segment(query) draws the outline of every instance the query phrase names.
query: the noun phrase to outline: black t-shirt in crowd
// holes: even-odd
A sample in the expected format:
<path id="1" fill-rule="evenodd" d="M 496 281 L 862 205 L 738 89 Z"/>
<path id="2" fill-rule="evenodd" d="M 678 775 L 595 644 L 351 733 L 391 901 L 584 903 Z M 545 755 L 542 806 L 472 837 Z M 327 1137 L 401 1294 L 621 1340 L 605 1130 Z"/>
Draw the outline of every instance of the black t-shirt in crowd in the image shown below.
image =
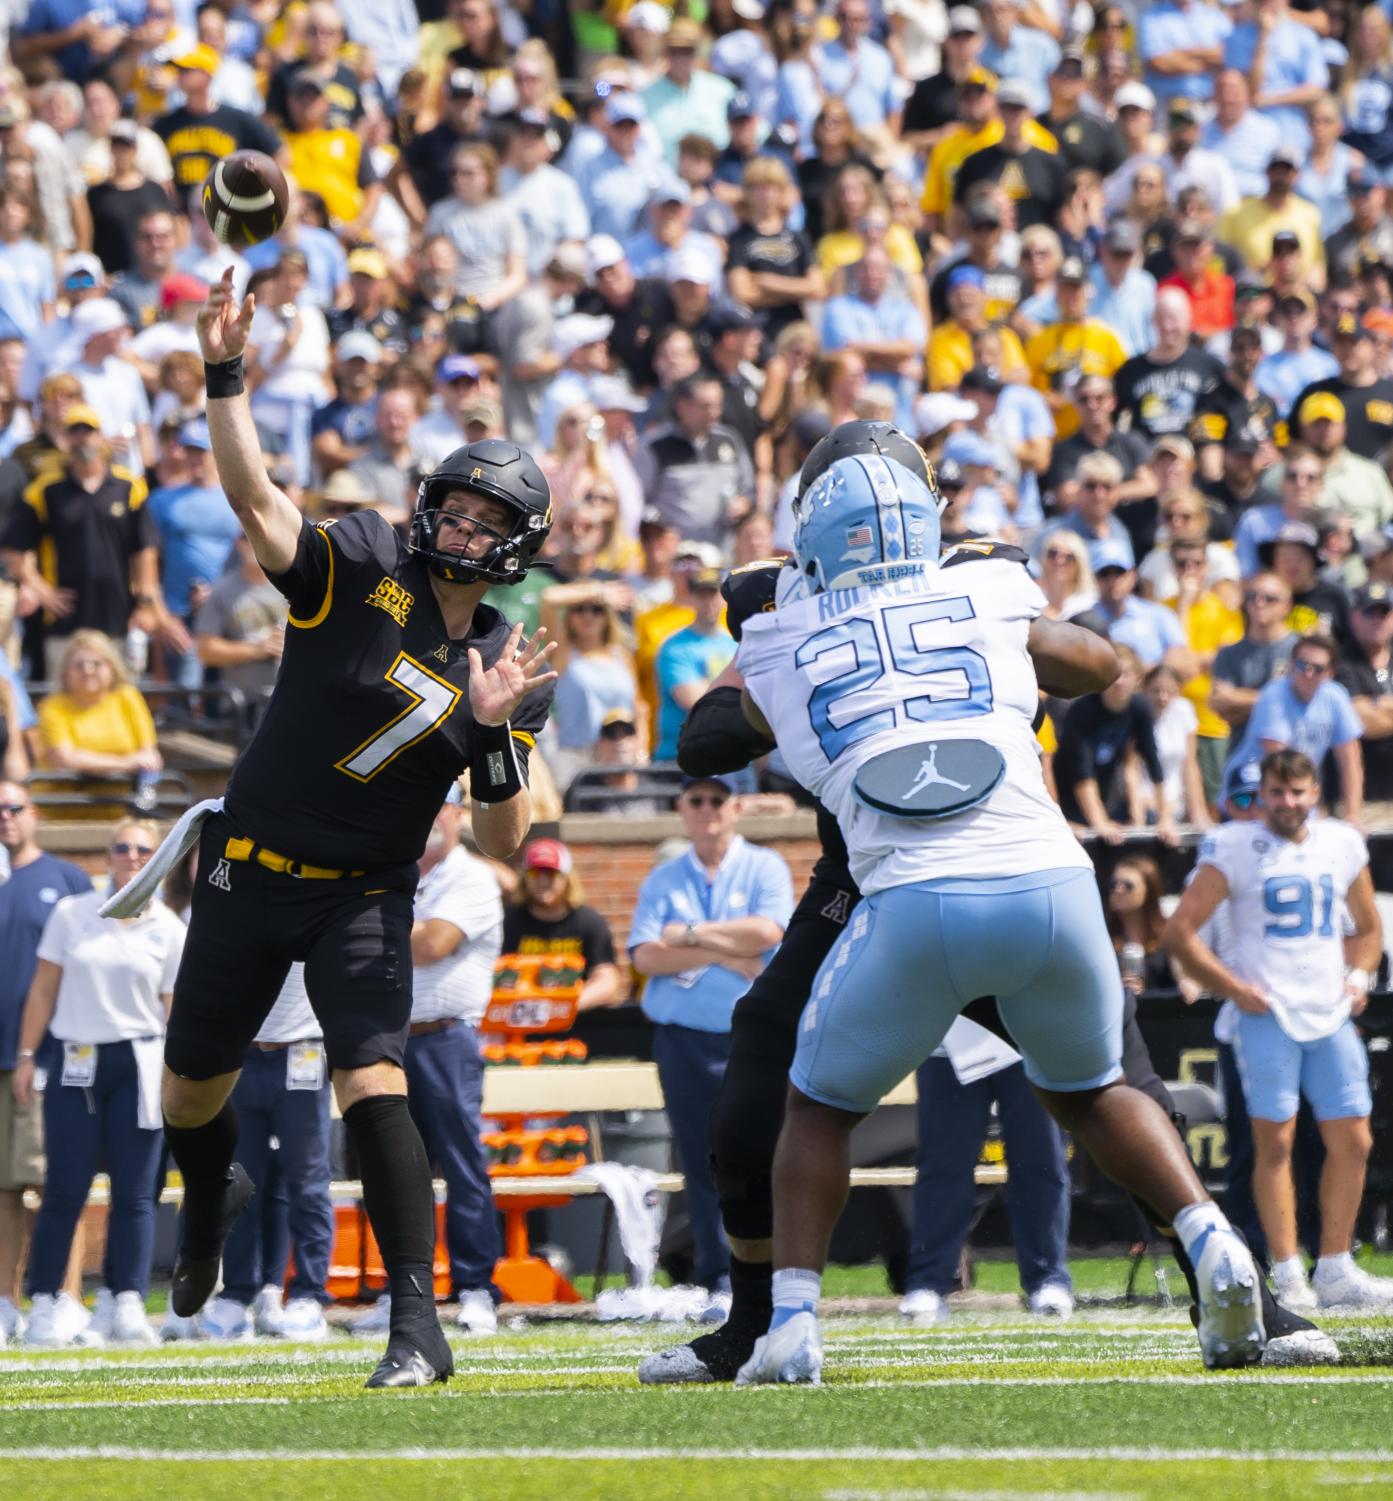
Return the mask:
<path id="1" fill-rule="evenodd" d="M 502 954 L 543 955 L 565 961 L 580 961 L 583 965 L 583 978 L 588 979 L 598 965 L 616 963 L 613 937 L 603 916 L 593 908 L 583 905 L 574 908 L 559 920 L 545 920 L 537 917 L 523 904 L 505 909 L 502 943 Z"/>
<path id="2" fill-rule="evenodd" d="M 651 387 L 657 381 L 652 366 L 653 343 L 656 337 L 677 321 L 674 302 L 667 282 L 659 278 L 645 278 L 637 281 L 628 305 L 621 310 L 609 304 L 594 290 L 581 294 L 576 303 L 578 311 L 613 318 L 614 325 L 608 341 L 611 352 L 622 364 L 636 387 Z M 699 343 L 699 350 L 710 344 L 708 339 Z"/>
<path id="3" fill-rule="evenodd" d="M 1314 393 L 1330 393 L 1337 397 L 1345 408 L 1347 429 L 1346 446 L 1357 455 L 1377 462 L 1393 438 L 1393 380 L 1382 377 L 1367 387 L 1357 387 L 1338 375 L 1309 384 L 1295 400 L 1289 419 L 1293 438 L 1302 436 L 1297 416 L 1305 399 Z"/>
<path id="4" fill-rule="evenodd" d="M 1148 448 L 1138 435 L 1116 431 L 1115 427 L 1102 445 L 1094 444 L 1081 429 L 1055 445 L 1043 489 L 1051 494 L 1075 475 L 1079 462 L 1087 455 L 1101 452 L 1112 455 L 1122 467 L 1124 479 L 1130 479 L 1147 458 Z"/>
<path id="5" fill-rule="evenodd" d="M 958 85 L 945 70 L 918 80 L 904 106 L 901 129 L 904 134 L 941 130 L 958 120 Z"/>
<path id="6" fill-rule="evenodd" d="M 1176 263 L 1173 251 L 1176 225 L 1173 221 L 1166 220 L 1162 226 L 1161 243 L 1153 244 L 1150 240 L 1144 245 L 1145 252 L 1144 269 L 1159 282 L 1175 272 Z M 1223 273 L 1236 278 L 1244 269 L 1244 262 L 1240 254 L 1227 243 L 1215 242 L 1211 266 L 1216 264 Z"/>
<path id="7" fill-rule="evenodd" d="M 74 592 L 73 611 L 49 629 L 64 636 L 79 629 L 96 629 L 110 636 L 124 636 L 134 604 L 130 584 L 131 561 L 135 554 L 158 545 L 158 534 L 145 502 L 148 494 L 145 482 L 121 468 L 112 468 L 95 491 L 90 493 L 61 470 L 36 480 L 23 491 L 22 503 L 12 509 L 0 545 L 21 552 L 37 551 L 41 570 L 49 583 Z"/>
<path id="8" fill-rule="evenodd" d="M 727 269 L 744 268 L 751 271 L 798 278 L 806 274 L 815 262 L 812 247 L 805 234 L 785 228 L 772 234 L 762 234 L 750 225 L 741 225 L 729 239 Z M 757 310 L 767 338 L 772 341 L 787 326 L 804 318 L 803 310 L 795 303 Z"/>
<path id="9" fill-rule="evenodd" d="M 1354 698 L 1366 697 L 1379 702 L 1381 708 L 1387 709 L 1393 692 L 1393 674 L 1388 667 L 1376 669 L 1358 643 L 1351 643 L 1347 652 L 1336 665 L 1335 679 Z M 1373 737 L 1366 733 L 1361 742 L 1364 771 L 1364 796 L 1370 801 L 1385 801 L 1393 799 L 1393 736 Z"/>
<path id="10" fill-rule="evenodd" d="M 152 126 L 164 142 L 171 158 L 174 184 L 181 196 L 189 189 L 201 185 L 216 162 L 237 150 L 256 149 L 274 157 L 282 145 L 275 131 L 261 119 L 229 105 L 220 105 L 205 114 L 195 114 L 185 105 L 155 120 Z"/>
<path id="11" fill-rule="evenodd" d="M 153 213 L 172 210 L 169 195 L 159 184 L 147 180 L 133 188 L 117 188 L 110 182 L 97 183 L 87 193 L 93 224 L 93 249 L 109 276 L 127 270 L 134 265 L 138 222 L 141 217 Z"/>
<path id="12" fill-rule="evenodd" d="M 1164 363 L 1147 351 L 1132 357 L 1121 366 L 1114 379 L 1119 425 L 1151 442 L 1163 436 L 1187 433 L 1202 401 L 1210 395 L 1225 374 L 1219 363 L 1200 347 L 1191 344 L 1178 358 Z"/>
<path id="13" fill-rule="evenodd" d="M 1259 441 L 1274 438 L 1280 415 L 1272 399 L 1260 392 L 1250 400 L 1225 375 L 1212 390 L 1200 396 L 1187 436 L 1196 449 L 1214 443 L 1222 444 L 1239 435 L 1251 436 Z"/>
<path id="14" fill-rule="evenodd" d="M 1023 230 L 1038 225 L 1051 225 L 1065 198 L 1066 169 L 1059 156 L 1034 147 L 1016 154 L 999 143 L 971 154 L 963 162 L 954 184 L 954 203 L 965 204 L 974 187 L 984 183 L 998 185 L 1015 204 L 1018 229 Z"/>
<path id="15" fill-rule="evenodd" d="M 406 168 L 423 202 L 428 209 L 451 193 L 451 156 L 456 147 L 467 143 L 475 145 L 490 144 L 483 134 L 457 132 L 447 123 L 441 123 L 412 140 L 403 153 Z"/>
<path id="16" fill-rule="evenodd" d="M 844 162 L 834 167 L 815 155 L 797 165 L 797 182 L 805 213 L 805 232 L 814 244 L 825 233 L 824 212 L 824 200 L 839 174 L 847 167 L 853 165 L 865 168 L 878 183 L 884 174 L 870 159 L 858 153 L 854 153 Z"/>
<path id="17" fill-rule="evenodd" d="M 1289 628 L 1301 635 L 1319 633 L 1332 635 L 1342 650 L 1352 641 L 1349 618 L 1350 601 L 1348 592 L 1342 585 L 1318 578 L 1310 588 L 1293 592 L 1292 610 L 1288 618 Z"/>
<path id="18" fill-rule="evenodd" d="M 1039 117 L 1039 123 L 1055 136 L 1066 171 L 1082 168 L 1094 170 L 1104 179 L 1122 165 L 1126 158 L 1125 146 L 1117 129 L 1096 115 L 1080 112 L 1057 123 L 1046 114 Z"/>
<path id="19" fill-rule="evenodd" d="M 346 63 L 338 63 L 324 90 L 329 106 L 326 129 L 354 129 L 364 112 L 358 77 Z M 297 60 L 282 65 L 272 74 L 266 96 L 267 113 L 289 124 L 287 101 L 290 80 L 306 66 L 302 61 Z"/>
<path id="20" fill-rule="evenodd" d="M 1269 497 L 1259 484 L 1246 494 L 1240 496 L 1222 475 L 1218 480 L 1201 482 L 1200 489 L 1205 497 L 1212 518 L 1218 509 L 1228 517 L 1230 532 L 1243 511 L 1252 505 L 1267 503 Z M 1211 532 L 1212 540 L 1228 540 L 1227 535 L 1223 536 Z"/>
<path id="21" fill-rule="evenodd" d="M 238 761 L 226 792 L 226 812 L 244 833 L 297 860 L 337 869 L 396 867 L 418 860 L 434 818 L 456 780 L 470 764 L 475 730 L 468 690 L 468 648 L 478 649 L 486 669 L 496 661 L 512 629 L 495 608 L 479 603 L 467 638 L 451 640 L 437 604 L 428 566 L 378 513 L 365 511 L 319 527 L 304 520 L 293 564 L 270 581 L 290 601 L 289 629 L 279 676 L 255 736 Z M 510 745 L 525 785 L 530 748 L 547 719 L 552 693 L 548 688 L 530 694 L 511 721 Z"/>
<path id="22" fill-rule="evenodd" d="M 1164 779 L 1155 740 L 1153 721 L 1146 700 L 1138 694 L 1120 711 L 1109 710 L 1098 693 L 1077 699 L 1067 711 L 1059 728 L 1054 770 L 1062 812 L 1072 823 L 1087 823 L 1075 793 L 1080 782 L 1095 780 L 1103 805 L 1115 819 L 1126 817 L 1124 780 L 1122 774 L 1129 748 L 1135 749 L 1153 783 L 1159 785 Z"/>

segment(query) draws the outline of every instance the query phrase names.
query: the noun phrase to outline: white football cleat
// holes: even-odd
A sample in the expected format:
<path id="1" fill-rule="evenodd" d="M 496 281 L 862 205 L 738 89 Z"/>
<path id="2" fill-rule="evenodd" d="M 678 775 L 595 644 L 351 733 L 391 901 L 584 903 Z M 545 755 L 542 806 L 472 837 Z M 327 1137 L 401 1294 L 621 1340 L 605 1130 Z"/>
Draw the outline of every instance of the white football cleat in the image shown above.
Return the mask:
<path id="1" fill-rule="evenodd" d="M 480 1335 L 496 1335 L 498 1327 L 496 1308 L 491 1295 L 487 1289 L 479 1288 L 461 1294 L 456 1322 L 458 1327 L 468 1332 Z"/>
<path id="2" fill-rule="evenodd" d="M 253 1340 L 254 1328 L 250 1307 L 232 1299 L 216 1296 L 210 1300 L 196 1316 L 203 1336 L 212 1341 L 245 1343 Z"/>
<path id="3" fill-rule="evenodd" d="M 951 1311 L 947 1297 L 929 1289 L 918 1289 L 907 1293 L 900 1303 L 898 1311 L 904 1319 L 914 1327 L 926 1328 L 949 1321 Z"/>
<path id="4" fill-rule="evenodd" d="M 96 1294 L 88 1328 L 90 1332 L 107 1339 L 112 1338 L 115 1322 L 116 1298 L 109 1288 L 101 1287 Z"/>
<path id="5" fill-rule="evenodd" d="M 736 1376 L 735 1386 L 759 1384 L 794 1384 L 821 1385 L 823 1348 L 816 1316 L 810 1312 L 800 1312 L 758 1340 L 753 1354 Z"/>
<path id="6" fill-rule="evenodd" d="M 16 1340 L 23 1336 L 26 1321 L 15 1302 L 7 1297 L 0 1297 L 0 1336 L 7 1340 Z"/>
<path id="7" fill-rule="evenodd" d="M 164 1342 L 174 1342 L 186 1340 L 196 1340 L 204 1337 L 198 1315 L 178 1316 L 171 1311 L 166 1314 L 158 1332 L 159 1339 Z"/>
<path id="8" fill-rule="evenodd" d="M 323 1307 L 317 1299 L 310 1297 L 298 1297 L 290 1300 L 280 1312 L 276 1325 L 276 1332 L 278 1336 L 288 1340 L 314 1342 L 325 1340 L 329 1337 L 330 1331 L 324 1313 Z"/>
<path id="9" fill-rule="evenodd" d="M 115 1343 L 150 1346 L 158 1343 L 158 1337 L 147 1316 L 143 1298 L 137 1291 L 130 1290 L 116 1295 L 110 1332 L 106 1337 Z"/>
<path id="10" fill-rule="evenodd" d="M 91 1319 L 88 1310 L 68 1293 L 60 1292 L 57 1296 L 42 1294 L 33 1297 L 24 1343 L 30 1347 L 57 1348 L 79 1345 L 99 1345 L 103 1338 L 90 1330 Z"/>
<path id="11" fill-rule="evenodd" d="M 375 1334 L 388 1331 L 390 1327 L 390 1297 L 384 1293 L 369 1310 L 352 1321 L 349 1325 L 349 1332 L 354 1335 Z"/>
<path id="12" fill-rule="evenodd" d="M 1285 1335 L 1269 1338 L 1263 1351 L 1262 1366 L 1271 1368 L 1297 1366 L 1332 1365 L 1339 1363 L 1341 1358 L 1338 1344 L 1328 1333 L 1316 1328 L 1295 1330 Z"/>
<path id="13" fill-rule="evenodd" d="M 704 1325 L 722 1325 L 728 1320 L 732 1304 L 732 1294 L 728 1292 L 716 1292 L 711 1294 L 706 1306 L 697 1317 L 697 1322 Z"/>
<path id="14" fill-rule="evenodd" d="M 1272 1285 L 1277 1300 L 1290 1311 L 1304 1315 L 1317 1309 L 1317 1298 L 1309 1283 L 1303 1266 L 1299 1261 L 1276 1263 L 1272 1268 Z"/>
<path id="15" fill-rule="evenodd" d="M 1046 1283 L 1028 1297 L 1028 1310 L 1031 1314 L 1065 1320 L 1071 1318 L 1074 1311 L 1074 1302 L 1070 1290 L 1057 1283 Z"/>
<path id="16" fill-rule="evenodd" d="M 282 1290 L 279 1286 L 266 1285 L 258 1292 L 252 1305 L 253 1328 L 256 1334 L 269 1337 L 279 1337 L 283 1332 L 282 1327 L 284 1311 Z"/>
<path id="17" fill-rule="evenodd" d="M 1371 1309 L 1393 1309 L 1393 1279 L 1377 1277 L 1348 1262 L 1333 1270 L 1326 1262 L 1318 1262 L 1313 1283 L 1316 1300 L 1321 1308 L 1345 1307 Z"/>
<path id="18" fill-rule="evenodd" d="M 1266 1340 L 1261 1304 L 1260 1275 L 1245 1243 L 1229 1228 L 1215 1228 L 1206 1236 L 1195 1274 L 1201 1299 L 1198 1329 L 1204 1365 L 1213 1370 L 1244 1367 L 1261 1362 Z"/>

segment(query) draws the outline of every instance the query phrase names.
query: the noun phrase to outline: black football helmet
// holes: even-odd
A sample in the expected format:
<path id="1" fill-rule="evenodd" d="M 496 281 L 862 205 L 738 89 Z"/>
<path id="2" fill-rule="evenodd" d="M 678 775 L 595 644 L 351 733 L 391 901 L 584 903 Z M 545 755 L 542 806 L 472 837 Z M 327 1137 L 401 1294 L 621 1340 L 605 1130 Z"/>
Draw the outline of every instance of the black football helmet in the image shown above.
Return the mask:
<path id="1" fill-rule="evenodd" d="M 549 483 L 533 458 L 518 446 L 500 439 L 486 439 L 457 448 L 420 484 L 408 542 L 411 550 L 424 556 L 436 576 L 453 583 L 515 584 L 525 577 L 546 540 L 553 520 Z M 504 504 L 511 516 L 506 532 L 475 519 L 470 537 L 482 534 L 492 539 L 492 545 L 480 558 L 465 557 L 461 551 L 442 551 L 437 543 L 439 513 L 446 495 L 463 490 Z"/>
<path id="2" fill-rule="evenodd" d="M 874 454 L 899 464 L 910 471 L 936 491 L 931 469 L 922 450 L 902 431 L 890 423 L 873 420 L 856 420 L 840 423 L 814 445 L 802 467 L 797 493 L 799 498 L 836 460 L 862 454 Z"/>

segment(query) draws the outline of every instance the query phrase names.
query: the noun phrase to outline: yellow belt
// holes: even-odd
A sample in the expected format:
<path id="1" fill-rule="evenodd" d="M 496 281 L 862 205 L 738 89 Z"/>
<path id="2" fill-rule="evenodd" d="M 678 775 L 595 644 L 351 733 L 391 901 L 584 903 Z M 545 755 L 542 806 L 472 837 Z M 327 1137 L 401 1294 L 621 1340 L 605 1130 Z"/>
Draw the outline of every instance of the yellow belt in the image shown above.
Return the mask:
<path id="1" fill-rule="evenodd" d="M 231 861 L 246 862 L 253 860 L 265 868 L 300 879 L 319 880 L 331 880 L 360 877 L 366 873 L 361 870 L 343 870 L 320 867 L 299 862 L 258 845 L 251 838 L 228 838 L 224 856 Z"/>

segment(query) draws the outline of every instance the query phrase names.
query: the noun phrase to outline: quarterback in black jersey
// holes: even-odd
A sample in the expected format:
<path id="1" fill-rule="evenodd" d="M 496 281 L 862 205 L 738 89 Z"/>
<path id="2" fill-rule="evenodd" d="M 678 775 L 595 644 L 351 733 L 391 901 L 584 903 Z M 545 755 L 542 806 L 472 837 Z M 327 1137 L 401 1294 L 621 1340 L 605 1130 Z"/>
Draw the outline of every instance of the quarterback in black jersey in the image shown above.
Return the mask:
<path id="1" fill-rule="evenodd" d="M 474 838 L 486 853 L 506 858 L 531 825 L 526 773 L 533 736 L 546 720 L 553 680 L 541 631 L 529 641 L 481 598 L 490 584 L 520 581 L 545 540 L 552 519 L 548 487 L 535 461 L 512 444 L 490 439 L 457 449 L 422 485 L 408 543 L 373 511 L 314 526 L 268 481 L 240 372 L 254 301 L 235 304 L 230 272 L 210 292 L 197 325 L 209 383 L 208 422 L 222 486 L 267 576 L 290 602 L 289 627 L 279 676 L 262 724 L 234 771 L 222 810 L 204 823 L 187 943 L 176 982 L 166 1044 L 163 1101 L 167 1140 L 185 1183 L 184 1222 L 171 1297 L 174 1313 L 191 1316 L 214 1290 L 225 1235 L 253 1189 L 234 1157 L 238 1129 L 229 1098 L 242 1058 L 280 991 L 291 962 L 303 961 L 309 998 L 321 1024 L 337 1099 L 360 1163 L 365 1204 L 388 1271 L 391 1299 L 390 1343 L 368 1386 L 422 1385 L 449 1378 L 453 1364 L 433 1307 L 434 1202 L 427 1156 L 407 1108 L 403 1061 L 412 997 L 410 934 L 417 865 L 434 818 L 459 775 L 470 771 Z"/>

